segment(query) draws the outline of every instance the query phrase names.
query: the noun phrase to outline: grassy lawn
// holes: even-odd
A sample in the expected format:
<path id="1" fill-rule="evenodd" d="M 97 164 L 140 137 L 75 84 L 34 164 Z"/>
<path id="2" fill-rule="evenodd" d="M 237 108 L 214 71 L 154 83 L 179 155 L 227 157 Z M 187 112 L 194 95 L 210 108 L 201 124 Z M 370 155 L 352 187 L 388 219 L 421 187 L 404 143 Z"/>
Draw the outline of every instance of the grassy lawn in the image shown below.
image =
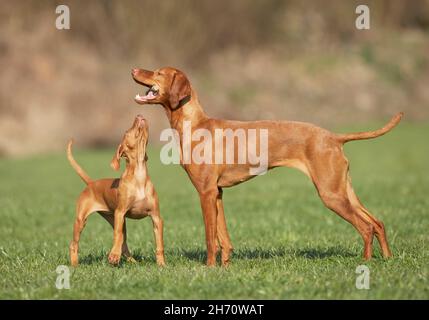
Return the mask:
<path id="1" fill-rule="evenodd" d="M 67 162 L 65 153 L 21 159 L 0 159 L 0 298 L 37 299 L 102 298 L 123 299 L 169 299 L 173 298 L 210 299 L 297 299 L 308 298 L 331 299 L 370 299 L 429 298 L 428 265 L 429 213 L 429 175 L 427 171 L 429 160 L 429 125 L 413 125 L 405 123 L 386 136 L 370 141 L 350 142 L 345 149 L 350 162 L 354 188 L 365 205 L 385 223 L 394 258 L 384 261 L 376 244 L 374 257 L 369 263 L 362 260 L 363 242 L 354 228 L 323 206 L 311 182 L 300 172 L 285 168 L 277 169 L 232 189 L 225 189 L 224 197 L 227 222 L 235 250 L 230 268 L 206 268 L 204 230 L 198 197 L 183 169 L 178 166 L 165 166 L 160 163 L 158 150 L 149 150 L 149 171 L 160 198 L 161 212 L 165 222 L 165 240 L 167 267 L 159 269 L 154 260 L 154 244 L 150 219 L 128 221 L 128 242 L 138 264 L 122 263 L 120 267 L 112 267 L 106 262 L 112 241 L 111 227 L 97 213 L 91 216 L 81 238 L 80 266 L 72 271 L 70 291 L 55 289 L 56 266 L 68 263 L 68 245 L 72 235 L 75 199 L 84 186 Z M 93 178 L 115 176 L 108 166 L 114 150 L 94 151 L 80 151 L 78 140 L 75 145 L 75 157 Z M 370 269 L 370 290 L 355 289 L 356 267 L 365 263 Z"/>

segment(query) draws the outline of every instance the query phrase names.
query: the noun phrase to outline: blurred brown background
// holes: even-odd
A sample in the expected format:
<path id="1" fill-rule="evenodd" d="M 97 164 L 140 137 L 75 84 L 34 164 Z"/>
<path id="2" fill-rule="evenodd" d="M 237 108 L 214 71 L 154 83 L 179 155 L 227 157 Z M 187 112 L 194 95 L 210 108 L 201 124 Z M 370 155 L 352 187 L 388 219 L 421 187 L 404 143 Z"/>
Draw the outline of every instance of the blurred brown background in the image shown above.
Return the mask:
<path id="1" fill-rule="evenodd" d="M 234 119 L 289 119 L 313 122 L 332 129 L 341 125 L 386 122 L 397 110 L 404 110 L 408 121 L 428 121 L 429 114 L 429 0 L 393 0 L 365 1 L 371 11 L 371 29 L 360 31 L 355 28 L 355 7 L 363 1 L 245 0 L 223 1 L 172 0 L 154 1 L 23 1 L 0 0 L 0 155 L 20 155 L 64 149 L 67 140 L 73 136 L 79 147 L 95 147 L 116 144 L 136 113 L 142 113 L 149 119 L 152 143 L 156 143 L 161 129 L 169 126 L 160 106 L 140 107 L 133 102 L 134 94 L 145 91 L 131 80 L 130 71 L 132 67 L 153 68 L 169 65 L 184 70 L 199 93 L 201 102 L 209 115 Z M 71 30 L 55 29 L 55 9 L 58 4 L 67 4 L 71 11 Z"/>

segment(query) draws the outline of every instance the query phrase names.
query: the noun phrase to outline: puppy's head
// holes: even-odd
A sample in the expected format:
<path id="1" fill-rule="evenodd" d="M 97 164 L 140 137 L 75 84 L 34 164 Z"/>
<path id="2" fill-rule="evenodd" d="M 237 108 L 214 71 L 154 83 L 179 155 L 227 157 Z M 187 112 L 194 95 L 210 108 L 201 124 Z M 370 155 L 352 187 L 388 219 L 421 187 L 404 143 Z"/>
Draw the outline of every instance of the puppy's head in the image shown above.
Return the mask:
<path id="1" fill-rule="evenodd" d="M 119 170 L 120 166 L 120 160 L 123 156 L 127 160 L 127 164 L 139 161 L 139 159 L 146 160 L 146 148 L 148 140 L 148 128 L 147 121 L 141 115 L 137 115 L 135 119 L 133 125 L 126 132 L 121 142 L 118 146 L 115 154 L 111 162 L 111 166 L 115 171 Z"/>
<path id="2" fill-rule="evenodd" d="M 177 69 L 169 67 L 165 67 L 153 71 L 149 71 L 142 69 L 132 69 L 132 78 L 139 84 L 148 88 L 146 94 L 142 96 L 138 93 L 135 97 L 135 101 L 140 104 L 160 104 L 172 110 L 178 108 L 182 100 L 191 96 L 191 87 L 189 81 L 183 72 Z"/>

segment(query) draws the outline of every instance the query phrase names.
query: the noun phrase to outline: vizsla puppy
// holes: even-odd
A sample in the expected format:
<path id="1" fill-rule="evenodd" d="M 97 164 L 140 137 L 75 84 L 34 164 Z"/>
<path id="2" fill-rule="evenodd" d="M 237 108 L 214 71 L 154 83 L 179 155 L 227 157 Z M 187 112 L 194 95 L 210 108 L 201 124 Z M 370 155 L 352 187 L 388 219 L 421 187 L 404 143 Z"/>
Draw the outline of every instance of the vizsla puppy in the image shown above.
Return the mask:
<path id="1" fill-rule="evenodd" d="M 383 223 L 374 217 L 362 204 L 354 193 L 348 171 L 349 163 L 343 152 L 343 144 L 349 141 L 374 138 L 383 135 L 397 125 L 403 113 L 396 114 L 386 126 L 375 131 L 345 134 L 335 134 L 312 124 L 292 121 L 257 121 L 245 122 L 214 119 L 207 116 L 201 106 L 196 93 L 184 73 L 174 68 L 167 67 L 152 71 L 137 69 L 132 70 L 133 79 L 138 83 L 149 88 L 145 96 L 136 95 L 135 101 L 140 104 L 159 104 L 163 106 L 171 126 L 179 134 L 181 149 L 181 165 L 186 171 L 199 194 L 205 223 L 207 251 L 207 265 L 215 265 L 218 240 L 222 251 L 222 264 L 227 266 L 232 248 L 226 225 L 222 200 L 222 188 L 236 185 L 253 177 L 249 170 L 252 165 L 248 160 L 244 163 L 217 163 L 213 160 L 209 163 L 183 163 L 183 148 L 186 143 L 183 138 L 185 124 L 190 125 L 192 133 L 199 129 L 204 129 L 214 137 L 218 129 L 244 130 L 249 139 L 249 129 L 268 130 L 268 158 L 267 169 L 283 166 L 296 168 L 308 176 L 313 182 L 324 204 L 354 226 L 363 238 L 364 244 L 364 258 L 369 260 L 372 255 L 372 244 L 374 233 L 378 240 L 384 257 L 391 256 Z M 193 140 L 190 146 L 192 150 L 199 142 Z M 239 148 L 235 143 L 234 150 L 236 156 Z M 255 144 L 260 145 L 261 140 L 258 136 Z"/>
<path id="2" fill-rule="evenodd" d="M 139 114 L 135 120 L 133 126 L 127 130 L 113 158 L 111 165 L 114 170 L 119 170 L 121 157 L 126 158 L 126 168 L 120 179 L 102 179 L 94 181 L 89 177 L 73 158 L 71 149 L 73 141 L 69 141 L 67 152 L 68 158 L 72 166 L 87 185 L 79 197 L 77 203 L 76 217 L 74 225 L 73 239 L 70 245 L 70 259 L 73 266 L 78 266 L 78 245 L 80 236 L 89 215 L 94 212 L 98 212 L 114 229 L 114 242 L 108 258 L 110 263 L 115 265 L 119 263 L 121 254 L 129 261 L 134 262 L 127 245 L 126 238 L 126 226 L 125 217 L 133 219 L 139 219 L 150 216 L 152 220 L 156 245 L 156 257 L 158 265 L 164 265 L 163 224 L 160 214 L 157 194 L 147 172 L 146 161 L 146 147 L 148 139 L 148 132 L 146 122 Z"/>

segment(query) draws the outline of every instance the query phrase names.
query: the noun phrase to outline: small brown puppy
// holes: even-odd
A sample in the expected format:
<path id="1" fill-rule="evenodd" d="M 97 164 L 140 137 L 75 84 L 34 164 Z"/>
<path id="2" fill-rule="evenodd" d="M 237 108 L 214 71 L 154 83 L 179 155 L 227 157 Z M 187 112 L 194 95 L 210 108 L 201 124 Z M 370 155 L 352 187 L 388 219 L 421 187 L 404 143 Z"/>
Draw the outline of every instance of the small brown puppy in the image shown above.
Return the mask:
<path id="1" fill-rule="evenodd" d="M 119 264 L 121 253 L 129 261 L 135 261 L 131 255 L 126 242 L 126 228 L 125 217 L 133 219 L 140 219 L 150 215 L 152 220 L 156 245 L 156 257 L 158 265 L 165 265 L 163 239 L 163 222 L 160 216 L 158 198 L 156 192 L 147 172 L 146 159 L 146 149 L 148 138 L 148 131 L 146 121 L 140 114 L 135 120 L 133 126 L 127 130 L 121 142 L 111 163 L 112 169 L 119 170 L 121 157 L 126 158 L 126 168 L 120 179 L 102 179 L 94 181 L 89 177 L 73 158 L 71 150 L 73 141 L 69 142 L 67 150 L 68 160 L 87 186 L 78 198 L 76 212 L 76 219 L 74 224 L 73 239 L 70 245 L 70 257 L 72 266 L 78 266 L 78 245 L 80 236 L 89 215 L 94 212 L 98 212 L 114 228 L 114 236 L 113 245 L 108 258 L 111 264 Z"/>

